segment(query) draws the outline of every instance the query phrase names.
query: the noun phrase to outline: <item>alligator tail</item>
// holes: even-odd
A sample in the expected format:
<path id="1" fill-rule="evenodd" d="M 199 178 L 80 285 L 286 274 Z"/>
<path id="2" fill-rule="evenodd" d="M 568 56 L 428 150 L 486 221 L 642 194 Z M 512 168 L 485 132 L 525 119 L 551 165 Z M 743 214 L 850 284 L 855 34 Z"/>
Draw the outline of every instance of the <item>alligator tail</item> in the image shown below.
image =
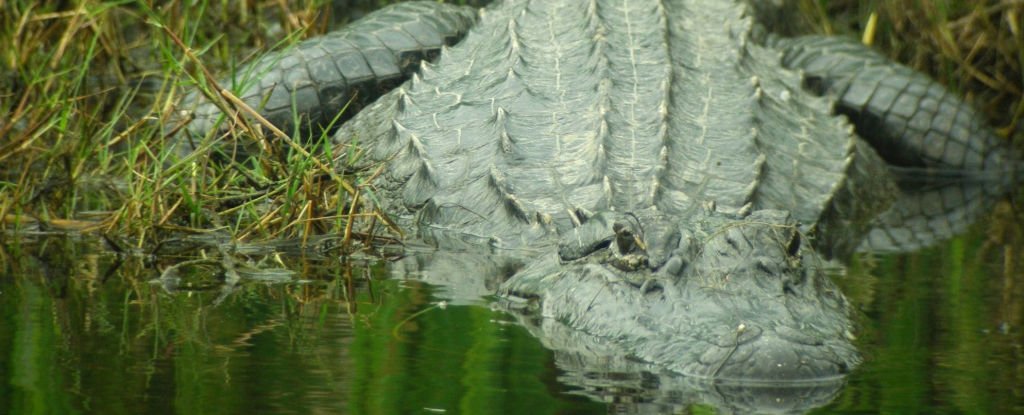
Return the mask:
<path id="1" fill-rule="evenodd" d="M 783 50 L 782 64 L 790 68 L 803 71 L 806 85 L 812 92 L 835 98 L 836 111 L 847 116 L 854 125 L 858 134 L 874 146 L 887 162 L 895 166 L 943 171 L 961 171 L 969 172 L 986 171 L 979 176 L 1013 174 L 1020 170 L 1019 158 L 1014 157 L 1007 145 L 972 107 L 934 80 L 909 68 L 894 62 L 855 40 L 835 37 L 805 36 L 794 38 L 771 38 L 771 42 Z"/>
<path id="2" fill-rule="evenodd" d="M 422 61 L 436 59 L 442 47 L 458 42 L 475 21 L 477 11 L 468 7 L 423 1 L 402 3 L 380 9 L 342 29 L 303 41 L 287 49 L 266 54 L 236 72 L 234 77 L 220 81 L 220 87 L 235 88 L 237 96 L 285 133 L 305 138 L 329 133 L 363 106 L 408 79 L 419 67 Z M 192 137 L 202 137 L 220 128 L 221 110 L 196 90 L 187 95 L 179 106 L 184 117 L 192 119 L 186 130 Z"/>

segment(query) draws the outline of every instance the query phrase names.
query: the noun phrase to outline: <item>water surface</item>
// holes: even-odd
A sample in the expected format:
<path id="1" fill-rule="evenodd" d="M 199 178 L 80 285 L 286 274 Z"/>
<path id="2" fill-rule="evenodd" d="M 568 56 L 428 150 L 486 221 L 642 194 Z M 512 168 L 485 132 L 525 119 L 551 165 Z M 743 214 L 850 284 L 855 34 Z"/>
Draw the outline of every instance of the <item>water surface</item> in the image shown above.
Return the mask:
<path id="1" fill-rule="evenodd" d="M 666 379 L 656 374 L 633 381 L 606 374 L 608 388 L 595 388 L 593 378 L 581 387 L 569 361 L 547 350 L 508 314 L 493 309 L 486 298 L 470 304 L 442 304 L 443 289 L 398 276 L 383 261 L 346 259 L 337 256 L 249 258 L 255 266 L 276 272 L 245 274 L 236 285 L 225 284 L 217 267 L 202 264 L 179 268 L 178 279 L 159 278 L 163 272 L 184 259 L 116 255 L 95 238 L 54 236 L 8 241 L 0 253 L 0 413 L 258 413 L 602 413 L 612 410 L 659 410 L 714 414 L 720 402 L 700 403 L 685 395 L 668 401 L 645 390 Z M 1002 204 L 994 216 L 962 236 L 914 254 L 860 256 L 838 280 L 858 309 L 858 344 L 866 360 L 818 413 L 1024 413 L 1024 336 L 1021 331 L 1023 278 L 1018 263 L 1020 226 L 1005 220 L 1009 205 Z"/>

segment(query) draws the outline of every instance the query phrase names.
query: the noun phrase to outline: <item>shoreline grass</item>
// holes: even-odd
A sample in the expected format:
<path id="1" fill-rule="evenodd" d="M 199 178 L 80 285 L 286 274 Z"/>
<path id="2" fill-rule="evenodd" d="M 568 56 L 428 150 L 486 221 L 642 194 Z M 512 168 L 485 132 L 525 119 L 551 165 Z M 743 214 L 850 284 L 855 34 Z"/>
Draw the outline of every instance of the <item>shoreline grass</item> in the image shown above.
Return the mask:
<path id="1" fill-rule="evenodd" d="M 239 66 L 238 55 L 253 56 L 269 45 L 272 32 L 324 31 L 326 15 L 314 11 L 329 8 L 314 1 L 301 7 L 283 2 L 258 4 L 255 9 L 203 2 L 190 8 L 180 2 L 152 8 L 144 2 L 83 0 L 62 9 L 49 9 L 29 1 L 4 4 L 4 28 L 0 42 L 16 46 L 5 53 L 5 80 L 0 91 L 0 110 L 12 115 L 0 123 L 0 162 L 4 163 L 0 185 L 0 227 L 10 231 L 74 230 L 112 235 L 135 247 L 158 244 L 162 234 L 222 231 L 236 238 L 302 238 L 326 232 L 352 234 L 352 220 L 340 220 L 353 213 L 359 192 L 330 168 L 330 158 L 321 159 L 296 146 L 274 150 L 273 157 L 256 156 L 249 160 L 222 164 L 209 162 L 212 150 L 180 160 L 171 160 L 164 125 L 170 125 L 183 84 L 208 85 L 215 77 L 203 64 L 212 64 L 217 72 L 229 72 Z M 239 37 L 246 27 L 262 28 Z M 282 43 L 294 42 L 299 36 L 289 36 Z"/>
<path id="2" fill-rule="evenodd" d="M 171 3 L 157 6 L 135 0 L 75 0 L 58 7 L 30 1 L 13 1 L 0 4 L 0 44 L 12 46 L 0 52 L 0 114 L 10 114 L 0 121 L 0 230 L 11 234 L 53 231 L 100 233 L 131 247 L 142 248 L 178 234 L 221 234 L 237 240 L 293 239 L 304 242 L 317 235 L 343 235 L 346 246 L 356 234 L 368 238 L 389 221 L 379 213 L 361 211 L 361 202 L 367 195 L 355 175 L 341 176 L 331 168 L 329 146 L 307 150 L 295 145 L 267 145 L 247 160 L 212 162 L 215 150 L 207 146 L 199 154 L 176 160 L 167 149 L 167 133 L 182 89 L 197 84 L 210 98 L 223 99 L 225 109 L 234 105 L 211 82 L 267 49 L 285 47 L 303 37 L 327 30 L 331 7 L 324 0 L 251 3 L 252 7 L 201 0 L 197 4 Z M 1005 135 L 1016 135 L 1024 108 L 1021 98 L 1024 34 L 1019 31 L 1024 2 L 891 1 L 873 2 L 798 0 L 797 4 L 806 25 L 822 33 L 857 33 L 873 12 L 879 20 L 876 43 L 896 59 L 929 73 L 943 83 L 966 93 Z"/>

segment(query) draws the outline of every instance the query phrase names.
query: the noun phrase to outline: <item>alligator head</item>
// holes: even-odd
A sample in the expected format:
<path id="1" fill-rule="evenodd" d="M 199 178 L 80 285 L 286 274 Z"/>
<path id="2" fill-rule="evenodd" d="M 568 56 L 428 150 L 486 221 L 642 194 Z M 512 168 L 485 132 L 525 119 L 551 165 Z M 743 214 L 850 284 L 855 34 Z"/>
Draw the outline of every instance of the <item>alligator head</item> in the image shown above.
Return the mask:
<path id="1" fill-rule="evenodd" d="M 615 344 L 618 352 L 688 376 L 746 383 L 810 382 L 839 379 L 861 361 L 852 341 L 848 301 L 826 276 L 821 259 L 786 212 L 763 210 L 740 217 L 718 214 L 698 215 L 682 221 L 650 211 L 627 214 L 605 212 L 588 218 L 571 232 L 563 233 L 558 251 L 525 267 L 506 282 L 501 291 L 507 296 L 529 299 L 530 308 L 540 313 L 536 326 L 552 326 L 550 331 L 592 338 L 591 344 Z M 578 338 L 571 343 L 588 343 Z"/>

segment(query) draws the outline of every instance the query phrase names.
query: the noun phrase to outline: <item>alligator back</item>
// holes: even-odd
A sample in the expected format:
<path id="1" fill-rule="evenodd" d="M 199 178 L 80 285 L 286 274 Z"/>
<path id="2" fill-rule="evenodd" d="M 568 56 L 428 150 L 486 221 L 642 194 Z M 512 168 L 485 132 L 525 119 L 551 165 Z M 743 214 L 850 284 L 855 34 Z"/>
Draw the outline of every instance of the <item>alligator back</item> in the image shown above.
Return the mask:
<path id="1" fill-rule="evenodd" d="M 652 208 L 670 215 L 691 215 L 695 210 L 713 206 L 718 211 L 735 212 L 764 208 L 788 210 L 805 225 L 829 219 L 835 227 L 875 215 L 877 206 L 855 205 L 855 199 L 888 200 L 888 187 L 869 177 L 885 177 L 881 162 L 868 147 L 860 144 L 844 120 L 830 116 L 830 102 L 802 91 L 798 74 L 781 67 L 778 54 L 752 41 L 753 22 L 744 3 L 702 0 L 655 2 L 592 1 L 584 2 L 506 1 L 484 11 L 480 22 L 457 47 L 444 51 L 437 65 L 424 65 L 420 75 L 356 117 L 336 134 L 336 142 L 369 148 L 372 159 L 391 163 L 376 184 L 388 211 L 415 214 L 421 224 L 500 240 L 510 245 L 533 242 L 540 235 L 571 226 L 579 210 L 635 211 Z"/>

